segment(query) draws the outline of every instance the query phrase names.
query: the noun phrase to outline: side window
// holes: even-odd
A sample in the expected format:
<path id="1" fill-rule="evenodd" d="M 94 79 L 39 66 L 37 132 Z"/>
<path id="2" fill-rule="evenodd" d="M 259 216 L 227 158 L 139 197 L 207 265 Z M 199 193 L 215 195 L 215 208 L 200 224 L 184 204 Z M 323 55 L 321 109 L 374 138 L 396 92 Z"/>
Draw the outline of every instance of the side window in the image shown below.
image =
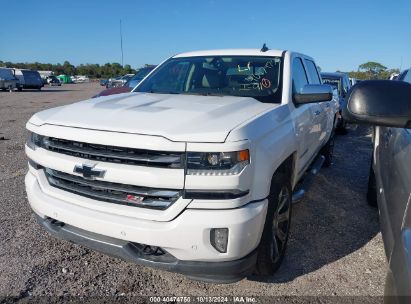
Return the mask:
<path id="1" fill-rule="evenodd" d="M 350 87 L 348 78 L 346 77 L 341 78 L 343 79 L 343 87 L 346 94 L 348 92 Z"/>
<path id="2" fill-rule="evenodd" d="M 293 93 L 297 93 L 301 92 L 303 88 L 308 82 L 307 76 L 302 62 L 301 59 L 296 57 L 293 61 L 292 68 L 292 79 Z"/>
<path id="3" fill-rule="evenodd" d="M 315 64 L 313 61 L 306 59 L 305 58 L 305 63 L 307 67 L 307 71 L 310 77 L 311 83 L 312 84 L 321 84 L 321 81 Z"/>

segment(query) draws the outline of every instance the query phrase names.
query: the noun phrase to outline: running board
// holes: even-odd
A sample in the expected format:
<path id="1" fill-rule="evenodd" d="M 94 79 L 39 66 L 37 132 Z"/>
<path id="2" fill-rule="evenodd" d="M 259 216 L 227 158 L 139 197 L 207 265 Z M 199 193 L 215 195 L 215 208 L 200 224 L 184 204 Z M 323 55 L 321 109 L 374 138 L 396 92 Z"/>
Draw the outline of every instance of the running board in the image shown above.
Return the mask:
<path id="1" fill-rule="evenodd" d="M 319 155 L 317 158 L 306 172 L 304 177 L 301 183 L 297 184 L 292 196 L 292 203 L 296 203 L 300 201 L 304 198 L 305 194 L 311 186 L 315 176 L 317 175 L 321 168 L 325 160 L 325 158 L 323 155 Z"/>

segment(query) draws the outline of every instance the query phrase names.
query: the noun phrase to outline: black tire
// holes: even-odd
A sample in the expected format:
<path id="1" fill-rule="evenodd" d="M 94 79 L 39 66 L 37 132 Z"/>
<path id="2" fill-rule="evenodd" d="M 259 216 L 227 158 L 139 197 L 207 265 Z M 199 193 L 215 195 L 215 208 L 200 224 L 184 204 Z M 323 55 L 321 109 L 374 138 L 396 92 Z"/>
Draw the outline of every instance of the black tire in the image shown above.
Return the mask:
<path id="1" fill-rule="evenodd" d="M 22 87 L 18 87 L 18 91 L 21 92 L 22 91 Z"/>
<path id="2" fill-rule="evenodd" d="M 335 141 L 335 137 L 332 133 L 330 137 L 330 138 L 324 147 L 322 148 L 321 153 L 325 158 L 323 165 L 323 167 L 325 167 L 327 168 L 331 166 L 332 165 Z"/>
<path id="3" fill-rule="evenodd" d="M 284 257 L 290 229 L 291 220 L 292 194 L 290 179 L 285 175 L 281 173 L 276 173 L 273 177 L 271 182 L 270 193 L 268 200 L 268 206 L 266 220 L 258 249 L 258 253 L 255 271 L 257 275 L 270 275 L 274 274 L 281 264 Z"/>
<path id="4" fill-rule="evenodd" d="M 373 161 L 371 161 L 371 165 L 370 166 L 368 183 L 367 196 L 367 201 L 369 205 L 373 207 L 377 207 L 378 206 L 377 201 L 377 191 L 375 175 L 372 165 L 373 163 Z"/>

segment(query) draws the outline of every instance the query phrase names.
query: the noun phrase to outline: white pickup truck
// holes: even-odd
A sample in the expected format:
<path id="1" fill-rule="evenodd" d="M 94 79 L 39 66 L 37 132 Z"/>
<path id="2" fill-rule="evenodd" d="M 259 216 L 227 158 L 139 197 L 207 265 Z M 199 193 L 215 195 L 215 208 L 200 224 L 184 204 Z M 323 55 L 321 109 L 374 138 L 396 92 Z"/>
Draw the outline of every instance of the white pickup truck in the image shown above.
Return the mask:
<path id="1" fill-rule="evenodd" d="M 237 281 L 252 273 L 270 275 L 279 267 L 283 258 L 290 228 L 292 196 L 320 152 L 328 165 L 331 160 L 334 124 L 338 106 L 332 95 L 331 87 L 323 84 L 312 57 L 289 51 L 248 49 L 191 52 L 173 56 L 154 69 L 131 93 L 96 98 L 36 113 L 27 124 L 30 135 L 25 149 L 29 160 L 29 171 L 25 179 L 28 200 L 40 223 L 54 235 L 139 264 L 181 273 L 196 279 L 225 282 Z"/>

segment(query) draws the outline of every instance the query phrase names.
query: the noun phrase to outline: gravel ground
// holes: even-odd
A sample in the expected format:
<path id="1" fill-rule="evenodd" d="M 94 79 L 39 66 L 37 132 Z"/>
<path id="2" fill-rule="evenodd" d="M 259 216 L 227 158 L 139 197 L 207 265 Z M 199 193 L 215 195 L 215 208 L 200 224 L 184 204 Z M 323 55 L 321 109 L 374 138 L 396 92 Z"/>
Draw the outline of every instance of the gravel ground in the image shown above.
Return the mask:
<path id="1" fill-rule="evenodd" d="M 262 279 L 251 277 L 234 284 L 224 285 L 203 283 L 189 280 L 183 276 L 132 264 L 91 251 L 83 247 L 53 238 L 38 226 L 28 204 L 24 188 L 24 177 L 27 167 L 23 146 L 26 138 L 25 123 L 33 113 L 48 108 L 62 105 L 88 98 L 102 89 L 97 83 L 66 85 L 61 87 L 45 88 L 41 91 L 0 92 L 0 270 L 0 301 L 25 301 L 31 296 L 81 296 L 85 297 L 120 296 L 130 297 L 142 295 L 149 296 L 241 296 L 299 296 L 288 298 L 291 303 L 299 303 L 304 299 L 314 299 L 318 296 L 333 296 L 328 301 L 345 298 L 336 296 L 362 296 L 373 303 L 380 302 L 383 292 L 386 264 L 378 221 L 377 211 L 366 204 L 365 196 L 371 151 L 371 144 L 368 129 L 351 127 L 348 135 L 338 137 L 336 141 L 334 166 L 322 170 L 305 198 L 293 208 L 293 220 L 287 254 L 283 264 L 274 277 Z"/>

